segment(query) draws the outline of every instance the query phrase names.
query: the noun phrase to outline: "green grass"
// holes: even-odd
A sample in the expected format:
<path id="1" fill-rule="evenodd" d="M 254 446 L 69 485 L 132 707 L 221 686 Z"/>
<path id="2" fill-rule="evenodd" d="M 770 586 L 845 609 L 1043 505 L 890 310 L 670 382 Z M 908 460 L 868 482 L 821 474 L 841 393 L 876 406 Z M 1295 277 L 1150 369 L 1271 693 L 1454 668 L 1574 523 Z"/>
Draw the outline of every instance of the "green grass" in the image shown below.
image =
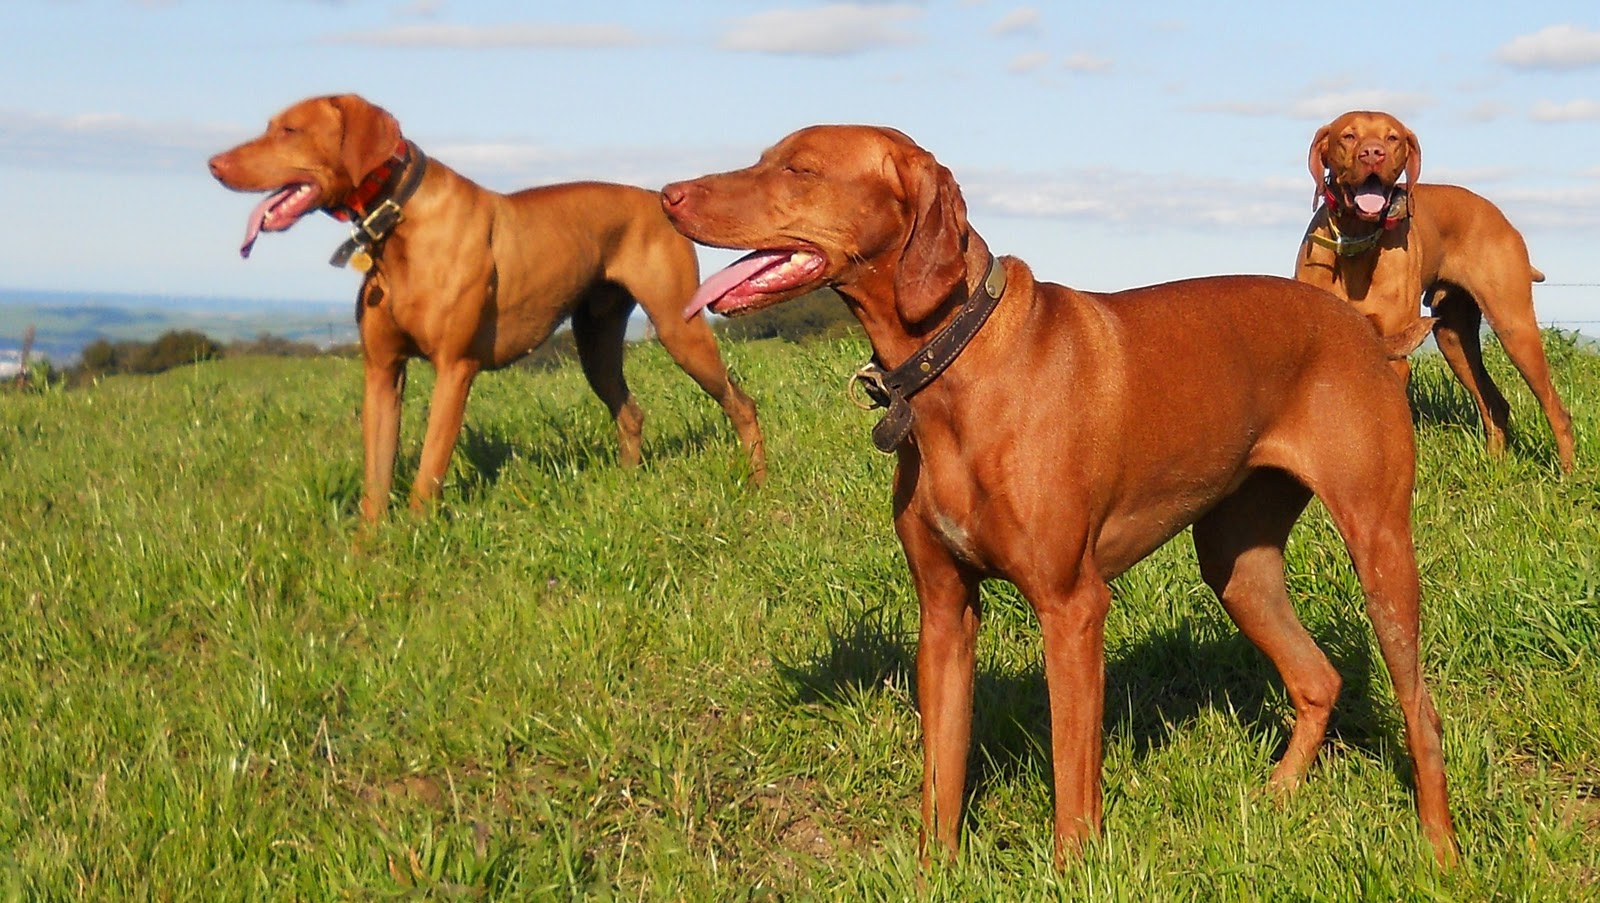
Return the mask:
<path id="1" fill-rule="evenodd" d="M 1421 412 L 1417 532 L 1424 585 L 1424 659 L 1442 717 L 1463 864 L 1436 872 L 1413 815 L 1399 720 L 1342 548 L 1315 507 L 1291 541 L 1290 581 L 1304 619 L 1347 679 L 1331 738 L 1307 787 L 1281 802 L 1261 790 L 1287 735 L 1288 704 L 1271 666 L 1237 634 L 1198 579 L 1183 537 L 1119 580 L 1107 640 L 1106 836 L 1064 874 L 1051 869 L 1047 720 L 1036 628 L 1024 602 L 1002 583 L 987 587 L 971 803 L 962 858 L 922 873 L 916 862 L 920 752 L 911 678 L 917 608 L 888 516 L 890 461 L 869 446 L 870 415 L 847 404 L 841 387 L 867 348 L 845 342 L 729 344 L 724 351 L 761 408 L 773 471 L 764 490 L 743 484 L 742 458 L 719 411 L 652 345 L 630 352 L 630 379 L 647 413 L 645 467 L 619 471 L 611 427 L 574 368 L 494 373 L 479 381 L 438 516 L 393 516 L 358 553 L 352 549 L 359 482 L 359 363 L 335 360 L 229 360 L 77 391 L 0 396 L 0 893 L 5 899 L 552 899 L 1577 900 L 1600 892 L 1600 355 L 1551 342 L 1557 381 L 1578 422 L 1580 471 L 1562 478 L 1543 418 L 1497 348 L 1489 363 L 1515 405 L 1512 455 L 1486 459 L 1472 410 L 1437 356 L 1419 358 L 1413 390 Z M 401 468 L 413 468 L 432 374 L 414 366 Z"/>

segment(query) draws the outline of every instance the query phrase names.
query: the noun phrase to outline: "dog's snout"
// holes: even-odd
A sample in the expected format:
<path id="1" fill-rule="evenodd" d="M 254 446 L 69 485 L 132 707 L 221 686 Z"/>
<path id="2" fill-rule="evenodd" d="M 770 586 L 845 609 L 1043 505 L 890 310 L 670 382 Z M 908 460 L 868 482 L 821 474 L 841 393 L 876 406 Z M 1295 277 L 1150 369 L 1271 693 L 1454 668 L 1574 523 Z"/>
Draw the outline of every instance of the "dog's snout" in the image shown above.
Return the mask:
<path id="1" fill-rule="evenodd" d="M 661 192 L 664 203 L 670 207 L 680 206 L 686 199 L 688 193 L 684 183 L 671 183 L 664 187 Z"/>
<path id="2" fill-rule="evenodd" d="M 219 180 L 224 178 L 227 163 L 225 154 L 217 154 L 209 159 L 208 164 L 208 168 L 213 177 Z"/>
<path id="3" fill-rule="evenodd" d="M 1358 161 L 1365 163 L 1381 163 L 1386 159 L 1387 153 L 1386 149 L 1382 145 L 1376 144 L 1369 144 L 1362 147 L 1358 152 Z"/>

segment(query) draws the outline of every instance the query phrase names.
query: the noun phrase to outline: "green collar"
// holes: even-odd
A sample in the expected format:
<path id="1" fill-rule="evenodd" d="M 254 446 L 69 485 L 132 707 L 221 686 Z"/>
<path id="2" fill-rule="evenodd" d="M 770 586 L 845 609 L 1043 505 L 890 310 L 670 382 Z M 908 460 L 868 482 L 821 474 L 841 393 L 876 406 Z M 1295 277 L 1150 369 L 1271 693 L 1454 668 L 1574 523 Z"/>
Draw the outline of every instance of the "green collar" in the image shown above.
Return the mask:
<path id="1" fill-rule="evenodd" d="M 1341 257 L 1360 256 L 1375 247 L 1382 238 L 1386 230 L 1380 226 L 1371 233 L 1358 238 L 1354 238 L 1341 234 L 1338 228 L 1336 217 L 1331 210 L 1328 219 L 1328 227 L 1333 237 L 1325 236 L 1315 231 L 1308 233 L 1309 240 L 1320 246 L 1332 250 Z"/>

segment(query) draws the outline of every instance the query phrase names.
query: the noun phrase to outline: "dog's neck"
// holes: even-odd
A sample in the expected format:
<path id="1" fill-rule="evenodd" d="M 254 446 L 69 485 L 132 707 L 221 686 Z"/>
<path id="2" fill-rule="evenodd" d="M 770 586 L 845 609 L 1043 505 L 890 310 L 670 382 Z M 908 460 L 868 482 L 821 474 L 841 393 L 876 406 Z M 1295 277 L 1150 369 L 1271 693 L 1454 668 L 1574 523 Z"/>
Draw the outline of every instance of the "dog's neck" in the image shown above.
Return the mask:
<path id="1" fill-rule="evenodd" d="M 1008 283 L 1008 268 L 990 254 L 980 238 L 966 249 L 971 256 L 964 261 L 966 276 L 927 320 L 936 324 L 931 332 L 920 330 L 913 336 L 904 326 L 894 327 L 887 318 L 874 320 L 868 315 L 871 308 L 854 298 L 851 305 L 868 332 L 875 351 L 874 359 L 860 368 L 852 379 L 852 390 L 858 390 L 870 403 L 862 406 L 882 408 L 886 411 L 871 433 L 875 447 L 889 454 L 902 446 L 912 433 L 917 418 L 910 400 L 927 390 L 938 396 L 961 391 L 945 373 L 964 357 L 987 356 L 973 346 L 984 332 L 1005 293 Z M 893 366 L 885 366 L 885 346 L 898 346 L 908 339 L 918 343 Z M 847 289 L 840 292 L 850 299 Z"/>
<path id="2" fill-rule="evenodd" d="M 963 255 L 965 275 L 930 315 L 916 322 L 909 322 L 901 315 L 893 283 L 893 273 L 877 269 L 852 284 L 838 286 L 838 290 L 862 325 L 874 352 L 874 359 L 885 368 L 892 369 L 913 356 L 928 340 L 951 321 L 984 282 L 992 256 L 987 243 L 975 232 L 970 232 Z M 983 338 L 981 332 L 974 342 Z"/>
<path id="3" fill-rule="evenodd" d="M 430 170 L 429 160 L 414 143 L 402 139 L 393 156 L 361 182 L 339 205 L 325 208 L 335 219 L 352 223 L 351 237 L 338 247 L 329 262 L 336 267 L 350 265 L 362 272 L 368 271 L 384 243 L 403 221 L 403 207 L 421 187 Z"/>

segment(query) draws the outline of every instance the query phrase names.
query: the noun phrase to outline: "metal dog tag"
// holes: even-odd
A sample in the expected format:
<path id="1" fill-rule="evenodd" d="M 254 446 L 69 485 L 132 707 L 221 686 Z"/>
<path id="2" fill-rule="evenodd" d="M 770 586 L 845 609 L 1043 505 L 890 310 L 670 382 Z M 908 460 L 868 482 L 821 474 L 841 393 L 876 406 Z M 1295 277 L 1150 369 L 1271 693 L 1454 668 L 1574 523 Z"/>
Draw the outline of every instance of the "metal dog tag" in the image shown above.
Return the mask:
<path id="1" fill-rule="evenodd" d="M 351 267 L 357 271 L 364 274 L 371 270 L 373 264 L 373 260 L 369 253 L 364 249 L 357 249 L 350 257 L 348 262 Z"/>

